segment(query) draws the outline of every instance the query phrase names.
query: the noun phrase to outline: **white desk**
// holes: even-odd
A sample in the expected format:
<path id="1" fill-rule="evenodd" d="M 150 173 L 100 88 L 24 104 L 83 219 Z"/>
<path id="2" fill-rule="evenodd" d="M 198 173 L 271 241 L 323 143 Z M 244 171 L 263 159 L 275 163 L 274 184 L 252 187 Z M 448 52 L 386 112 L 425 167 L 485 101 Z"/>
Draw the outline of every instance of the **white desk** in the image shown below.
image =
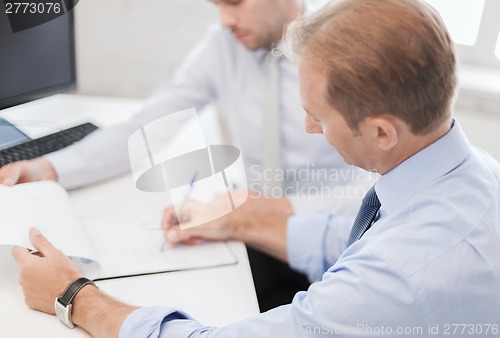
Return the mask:
<path id="1" fill-rule="evenodd" d="M 187 312 L 205 324 L 220 326 L 258 314 L 258 307 L 245 248 L 242 243 L 233 242 L 229 245 L 238 258 L 238 264 L 229 266 L 99 281 L 97 286 L 111 295 L 132 304 L 145 306 L 152 305 L 166 305 L 179 308 Z M 10 248 L 0 247 L 0 337 L 56 337 L 87 336 L 82 329 L 69 330 L 53 316 L 30 310 L 25 304 L 21 289 L 17 282 L 18 270 L 11 255 Z M 168 199 L 164 194 L 142 192 L 135 189 L 131 177 L 125 176 L 107 182 L 71 192 L 70 197 L 77 213 L 82 216 L 109 214 L 120 212 L 148 211 L 161 210 Z M 141 100 L 111 99 L 71 96 L 58 96 L 42 102 L 33 103 L 28 106 L 28 111 L 8 110 L 4 116 L 25 120 L 33 116 L 37 104 L 46 106 L 40 108 L 57 115 L 58 107 L 70 110 L 59 114 L 64 123 L 73 123 L 86 114 L 102 124 L 110 124 L 118 122 L 140 108 Z M 40 128 L 34 132 L 45 133 Z M 109 121 L 105 117 L 106 113 L 110 116 Z M 46 120 L 48 115 L 42 115 Z"/>

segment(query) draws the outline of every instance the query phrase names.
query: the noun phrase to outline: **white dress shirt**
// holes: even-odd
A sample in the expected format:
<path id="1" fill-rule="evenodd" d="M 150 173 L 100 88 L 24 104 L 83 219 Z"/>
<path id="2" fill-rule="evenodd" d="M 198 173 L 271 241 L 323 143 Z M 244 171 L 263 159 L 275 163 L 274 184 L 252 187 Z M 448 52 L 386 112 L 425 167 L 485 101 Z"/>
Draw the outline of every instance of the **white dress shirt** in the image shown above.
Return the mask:
<path id="1" fill-rule="evenodd" d="M 182 312 L 168 307 L 149 307 L 137 309 L 128 316 L 121 328 L 120 337 L 273 337 L 447 337 L 500 337 L 500 165 L 486 153 L 471 146 L 457 122 L 447 134 L 382 176 L 375 186 L 381 205 L 379 217 L 361 239 L 346 248 L 351 223 L 318 212 L 313 218 L 302 215 L 293 216 L 288 228 L 288 254 L 292 265 L 310 275 L 312 279 L 322 275 L 320 282 L 313 283 L 307 291 L 297 293 L 291 304 L 279 307 L 249 319 L 220 328 L 206 327 Z"/>
<path id="2" fill-rule="evenodd" d="M 46 156 L 54 166 L 61 184 L 67 188 L 73 188 L 105 179 L 126 171 L 129 167 L 127 144 L 129 136 L 140 127 L 165 115 L 193 107 L 199 112 L 209 103 L 216 102 L 224 114 L 232 140 L 241 150 L 246 169 L 250 189 L 260 191 L 263 172 L 261 166 L 262 144 L 262 111 L 265 104 L 266 72 L 266 50 L 251 51 L 236 40 L 228 30 L 217 26 L 210 29 L 204 38 L 193 50 L 177 73 L 172 84 L 159 90 L 149 101 L 146 107 L 130 121 L 116 127 L 97 131 L 75 145 Z M 284 194 L 272 194 L 273 197 L 289 197 L 295 212 L 308 210 L 325 209 L 355 214 L 366 189 L 372 184 L 373 178 L 362 171 L 347 165 L 332 147 L 328 145 L 321 135 L 309 135 L 304 132 L 304 122 L 305 114 L 299 101 L 297 72 L 296 67 L 282 57 L 278 64 L 279 74 L 279 104 L 282 172 L 266 173 L 271 176 L 284 176 Z M 182 123 L 181 121 L 162 136 L 175 134 Z"/>

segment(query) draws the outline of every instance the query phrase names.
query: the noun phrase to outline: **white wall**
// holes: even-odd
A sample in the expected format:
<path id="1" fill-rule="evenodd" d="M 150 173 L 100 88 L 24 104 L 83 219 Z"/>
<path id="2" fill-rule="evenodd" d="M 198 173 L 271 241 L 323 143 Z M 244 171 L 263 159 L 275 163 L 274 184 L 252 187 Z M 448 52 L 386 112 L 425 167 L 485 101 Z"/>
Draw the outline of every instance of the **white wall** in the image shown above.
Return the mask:
<path id="1" fill-rule="evenodd" d="M 85 94 L 137 97 L 146 97 L 155 88 L 171 79 L 173 72 L 193 45 L 200 39 L 209 24 L 218 21 L 217 8 L 207 0 L 83 0 L 75 7 L 76 23 L 76 36 L 79 92 Z"/>
<path id="2" fill-rule="evenodd" d="M 500 115 L 498 114 L 475 111 L 465 111 L 457 109 L 455 116 L 456 116 L 469 139 L 472 144 L 487 151 L 499 161 L 500 161 Z"/>

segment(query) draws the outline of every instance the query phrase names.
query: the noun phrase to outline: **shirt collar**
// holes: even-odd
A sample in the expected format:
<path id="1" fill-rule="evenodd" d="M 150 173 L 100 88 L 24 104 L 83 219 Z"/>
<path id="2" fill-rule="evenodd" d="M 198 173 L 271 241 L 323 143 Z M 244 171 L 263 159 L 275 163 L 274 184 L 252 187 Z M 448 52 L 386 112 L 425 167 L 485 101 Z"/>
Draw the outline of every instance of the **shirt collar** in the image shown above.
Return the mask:
<path id="1" fill-rule="evenodd" d="M 387 173 L 381 176 L 375 187 L 378 196 L 382 206 L 382 210 L 390 214 L 397 210 L 425 185 L 453 170 L 468 157 L 471 151 L 471 146 L 457 121 L 453 121 L 452 127 L 448 133 L 427 147 L 412 156 Z"/>

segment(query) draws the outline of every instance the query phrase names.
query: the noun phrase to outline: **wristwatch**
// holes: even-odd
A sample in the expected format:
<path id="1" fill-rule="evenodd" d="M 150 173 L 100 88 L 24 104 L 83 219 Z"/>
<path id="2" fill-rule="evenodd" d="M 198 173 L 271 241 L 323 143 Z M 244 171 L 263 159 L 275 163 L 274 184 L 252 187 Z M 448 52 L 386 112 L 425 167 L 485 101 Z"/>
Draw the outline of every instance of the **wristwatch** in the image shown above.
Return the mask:
<path id="1" fill-rule="evenodd" d="M 74 328 L 75 326 L 72 321 L 72 302 L 79 291 L 85 286 L 91 284 L 95 286 L 93 281 L 84 277 L 80 277 L 82 278 L 78 278 L 69 284 L 63 292 L 56 298 L 54 303 L 55 311 L 57 318 L 63 323 L 70 328 Z"/>

